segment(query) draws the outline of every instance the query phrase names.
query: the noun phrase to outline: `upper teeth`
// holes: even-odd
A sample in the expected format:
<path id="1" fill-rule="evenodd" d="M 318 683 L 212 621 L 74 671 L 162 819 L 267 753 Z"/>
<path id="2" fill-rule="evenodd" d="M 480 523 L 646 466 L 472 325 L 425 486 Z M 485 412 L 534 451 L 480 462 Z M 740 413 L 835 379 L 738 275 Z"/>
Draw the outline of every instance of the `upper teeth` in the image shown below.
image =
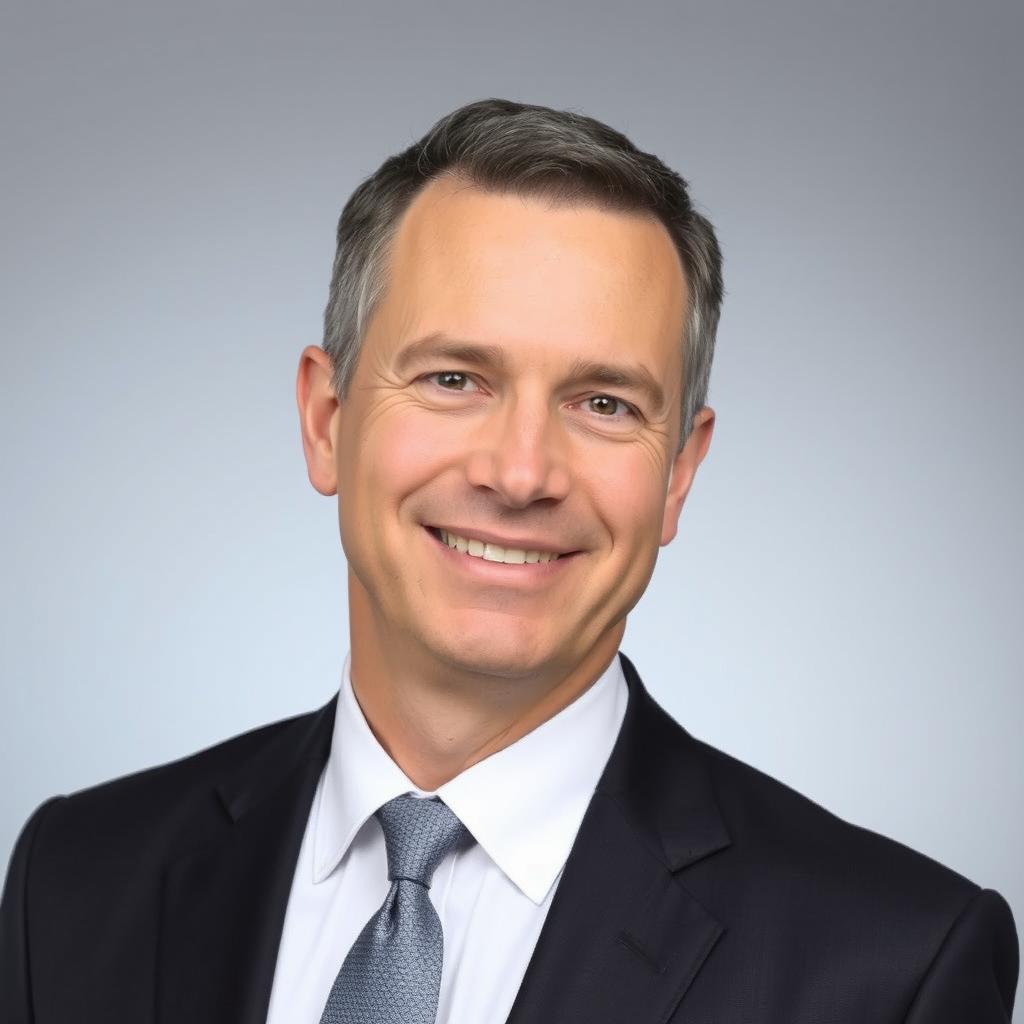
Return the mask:
<path id="1" fill-rule="evenodd" d="M 559 557 L 558 553 L 510 548 L 452 534 L 440 528 L 441 537 L 449 547 L 472 556 L 495 562 L 515 564 L 546 562 L 555 560 Z"/>

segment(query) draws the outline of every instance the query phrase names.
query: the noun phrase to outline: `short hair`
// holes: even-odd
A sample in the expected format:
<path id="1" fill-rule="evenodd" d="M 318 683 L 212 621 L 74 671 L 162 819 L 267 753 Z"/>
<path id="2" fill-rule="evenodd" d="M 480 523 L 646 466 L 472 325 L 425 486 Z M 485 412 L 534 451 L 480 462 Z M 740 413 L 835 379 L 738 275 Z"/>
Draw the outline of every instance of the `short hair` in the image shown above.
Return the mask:
<path id="1" fill-rule="evenodd" d="M 366 326 L 386 287 L 386 263 L 398 222 L 419 191 L 431 181 L 445 174 L 460 176 L 483 190 L 547 199 L 555 203 L 595 205 L 612 210 L 653 215 L 666 227 L 675 245 L 688 283 L 689 301 L 683 331 L 682 405 L 679 444 L 681 450 L 691 432 L 695 414 L 706 402 L 723 290 L 721 253 L 712 224 L 693 208 L 686 181 L 654 155 L 638 150 L 626 136 L 593 118 L 573 112 L 492 98 L 466 104 L 438 120 L 422 138 L 387 160 L 355 189 L 342 210 L 337 229 L 337 246 L 324 322 L 323 348 L 331 359 L 333 392 L 341 399 L 347 396 Z"/>

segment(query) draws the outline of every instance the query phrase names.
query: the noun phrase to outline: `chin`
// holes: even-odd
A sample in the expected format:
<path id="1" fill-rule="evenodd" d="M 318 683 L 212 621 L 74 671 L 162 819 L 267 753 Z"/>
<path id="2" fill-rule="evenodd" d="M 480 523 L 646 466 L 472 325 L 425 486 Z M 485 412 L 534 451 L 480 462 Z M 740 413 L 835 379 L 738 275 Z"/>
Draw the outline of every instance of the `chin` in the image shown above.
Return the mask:
<path id="1" fill-rule="evenodd" d="M 503 635 L 496 635 L 495 630 L 491 629 L 475 635 L 446 636 L 436 639 L 431 645 L 439 658 L 466 672 L 506 678 L 513 678 L 529 675 L 550 660 L 552 654 L 537 636 L 525 636 L 526 630 L 511 630 Z"/>

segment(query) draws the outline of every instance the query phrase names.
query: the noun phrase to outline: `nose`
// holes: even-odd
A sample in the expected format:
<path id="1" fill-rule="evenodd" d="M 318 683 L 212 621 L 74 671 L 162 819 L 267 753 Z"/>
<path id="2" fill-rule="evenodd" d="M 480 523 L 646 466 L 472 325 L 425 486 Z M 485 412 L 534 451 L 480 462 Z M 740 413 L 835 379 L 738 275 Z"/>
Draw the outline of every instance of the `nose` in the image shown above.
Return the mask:
<path id="1" fill-rule="evenodd" d="M 467 480 L 472 486 L 492 490 L 508 507 L 523 508 L 543 499 L 562 500 L 568 495 L 570 485 L 569 464 L 560 428 L 546 402 L 538 397 L 536 401 L 512 400 L 502 404 L 479 430 L 466 465 Z"/>

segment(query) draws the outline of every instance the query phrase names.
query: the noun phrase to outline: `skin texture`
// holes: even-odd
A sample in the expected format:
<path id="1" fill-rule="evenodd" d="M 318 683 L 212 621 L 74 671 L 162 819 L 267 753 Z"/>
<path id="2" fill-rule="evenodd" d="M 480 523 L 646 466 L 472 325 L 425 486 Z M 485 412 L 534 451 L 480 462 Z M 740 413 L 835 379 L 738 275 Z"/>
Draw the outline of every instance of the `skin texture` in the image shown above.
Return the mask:
<path id="1" fill-rule="evenodd" d="M 301 353 L 296 389 L 309 480 L 320 494 L 338 496 L 339 529 L 348 567 L 352 683 L 358 701 L 377 739 L 416 785 L 429 791 L 540 725 L 583 693 L 604 671 L 619 648 L 627 617 L 648 585 L 660 547 L 673 540 L 683 503 L 711 440 L 715 413 L 703 407 L 682 452 L 676 453 L 680 419 L 681 343 L 687 298 L 685 275 L 669 234 L 655 218 L 482 190 L 460 178 L 445 175 L 420 191 L 398 225 L 390 255 L 387 290 L 368 324 L 349 394 L 339 403 L 330 387 L 330 360 L 317 345 Z M 510 565 L 497 576 L 463 570 L 426 530 L 425 525 L 541 539 L 540 548 L 576 553 L 539 585 L 519 585 Z M 660 405 L 641 392 L 575 376 L 579 359 L 646 369 L 665 392 Z M 414 341 L 438 335 L 496 349 L 502 364 L 441 353 L 404 366 L 400 358 Z"/>

